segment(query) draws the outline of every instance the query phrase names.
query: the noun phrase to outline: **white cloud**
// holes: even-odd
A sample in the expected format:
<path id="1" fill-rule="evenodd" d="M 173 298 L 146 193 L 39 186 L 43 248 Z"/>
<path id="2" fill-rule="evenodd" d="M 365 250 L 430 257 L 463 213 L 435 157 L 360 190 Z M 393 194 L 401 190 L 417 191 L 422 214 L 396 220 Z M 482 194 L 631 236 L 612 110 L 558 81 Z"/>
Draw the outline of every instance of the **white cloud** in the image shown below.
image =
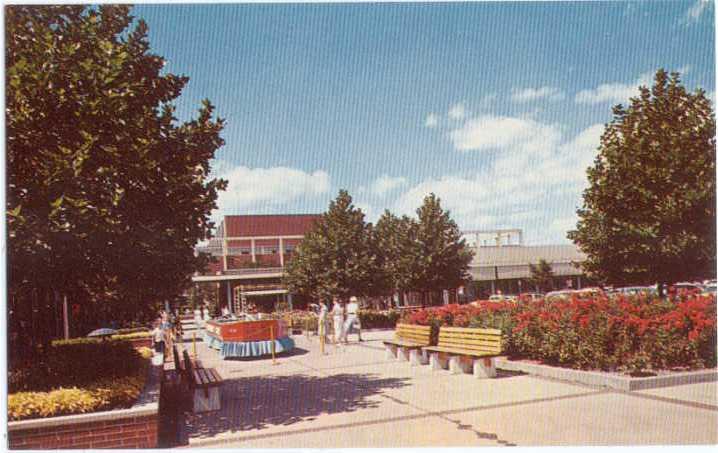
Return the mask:
<path id="1" fill-rule="evenodd" d="M 564 93 L 559 89 L 555 87 L 543 86 L 545 87 L 535 88 L 513 89 L 511 96 L 511 100 L 516 103 L 524 103 L 542 99 L 546 99 L 550 101 L 559 101 L 565 99 Z"/>
<path id="2" fill-rule="evenodd" d="M 439 119 L 438 115 L 434 113 L 430 113 L 427 117 L 424 123 L 425 127 L 432 128 L 436 127 L 438 125 L 438 121 Z"/>
<path id="3" fill-rule="evenodd" d="M 461 120 L 465 118 L 467 113 L 464 104 L 460 102 L 451 107 L 448 112 L 448 117 L 454 120 Z"/>
<path id="4" fill-rule="evenodd" d="M 491 165 L 473 174 L 451 175 L 427 179 L 407 189 L 396 201 L 393 209 L 396 213 L 413 215 L 428 193 L 435 193 L 442 201 L 442 206 L 451 211 L 460 228 L 524 228 L 527 238 L 539 237 L 541 241 L 553 241 L 564 242 L 570 215 L 580 202 L 581 191 L 586 185 L 586 168 L 593 163 L 604 125 L 595 124 L 567 138 L 559 126 L 524 119 L 503 117 L 484 117 L 467 121 L 470 130 L 480 139 L 455 141 L 456 148 L 470 144 L 476 149 L 496 148 L 504 151 L 496 155 Z M 531 230 L 539 224 L 549 225 L 549 230 L 537 232 Z"/>
<path id="5" fill-rule="evenodd" d="M 683 17 L 681 21 L 682 25 L 689 25 L 699 22 L 700 18 L 703 13 L 707 8 L 710 2 L 706 0 L 697 0 L 686 12 Z"/>
<path id="6" fill-rule="evenodd" d="M 469 120 L 461 127 L 450 132 L 449 136 L 455 148 L 461 151 L 477 151 L 494 149 L 503 150 L 514 148 L 533 149 L 553 145 L 560 137 L 560 132 L 555 125 L 542 124 L 531 119 L 501 116 L 483 115 Z"/>
<path id="7" fill-rule="evenodd" d="M 370 188 L 372 194 L 379 196 L 383 196 L 388 192 L 406 184 L 407 180 L 403 177 L 391 177 L 387 175 L 383 175 L 373 181 Z"/>
<path id="8" fill-rule="evenodd" d="M 640 76 L 638 80 L 632 83 L 616 83 L 602 84 L 594 89 L 583 90 L 577 93 L 575 97 L 575 102 L 579 104 L 621 103 L 627 102 L 632 97 L 639 95 L 638 86 L 651 86 L 653 77 L 651 73 L 645 73 Z"/>
<path id="9" fill-rule="evenodd" d="M 320 170 L 309 173 L 298 169 L 283 167 L 259 168 L 251 168 L 239 166 L 224 173 L 220 176 L 228 181 L 227 191 L 220 192 L 218 199 L 218 215 L 223 215 L 235 213 L 246 213 L 250 210 L 261 211 L 272 211 L 274 207 L 304 198 L 320 196 L 328 193 L 330 186 L 330 178 L 326 171 Z"/>

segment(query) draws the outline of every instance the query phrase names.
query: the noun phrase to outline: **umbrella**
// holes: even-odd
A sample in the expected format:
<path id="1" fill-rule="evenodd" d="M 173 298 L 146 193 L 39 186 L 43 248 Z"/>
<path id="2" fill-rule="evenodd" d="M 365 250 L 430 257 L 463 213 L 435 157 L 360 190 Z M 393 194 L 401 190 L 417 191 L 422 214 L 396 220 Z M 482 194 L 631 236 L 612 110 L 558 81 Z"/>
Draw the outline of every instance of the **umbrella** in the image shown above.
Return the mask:
<path id="1" fill-rule="evenodd" d="M 113 335 L 117 333 L 117 331 L 113 329 L 107 328 L 101 328 L 93 331 L 88 334 L 87 337 L 105 337 Z"/>

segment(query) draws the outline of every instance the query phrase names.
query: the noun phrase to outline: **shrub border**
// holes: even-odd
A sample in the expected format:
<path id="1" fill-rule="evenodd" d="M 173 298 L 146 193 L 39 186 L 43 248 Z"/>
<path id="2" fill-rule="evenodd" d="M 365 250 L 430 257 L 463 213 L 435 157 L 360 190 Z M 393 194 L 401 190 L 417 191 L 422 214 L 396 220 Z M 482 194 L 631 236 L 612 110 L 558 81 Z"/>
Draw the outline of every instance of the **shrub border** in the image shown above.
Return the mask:
<path id="1" fill-rule="evenodd" d="M 118 409 L 82 414 L 65 415 L 61 416 L 14 421 L 9 421 L 7 425 L 10 448 L 28 448 L 13 444 L 22 442 L 22 438 L 31 435 L 39 429 L 67 427 L 62 430 L 69 436 L 73 436 L 72 425 L 78 425 L 78 429 L 94 423 L 110 421 L 114 422 L 125 419 L 130 420 L 149 417 L 159 418 L 160 385 L 162 374 L 162 366 L 150 364 L 148 368 L 148 377 L 144 388 L 134 405 L 130 408 Z M 119 439 L 115 448 L 129 448 L 126 446 L 120 447 Z M 148 448 L 156 448 L 155 445 Z"/>

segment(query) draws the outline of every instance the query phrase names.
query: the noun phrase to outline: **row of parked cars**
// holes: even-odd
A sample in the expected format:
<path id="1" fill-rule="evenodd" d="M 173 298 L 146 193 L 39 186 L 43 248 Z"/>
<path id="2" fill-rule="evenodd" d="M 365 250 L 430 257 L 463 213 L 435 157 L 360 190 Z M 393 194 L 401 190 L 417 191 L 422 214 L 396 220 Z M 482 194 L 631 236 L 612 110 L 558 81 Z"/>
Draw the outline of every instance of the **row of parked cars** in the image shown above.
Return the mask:
<path id="1" fill-rule="evenodd" d="M 534 300 L 544 298 L 548 299 L 557 298 L 567 298 L 573 295 L 587 296 L 604 294 L 610 296 L 622 294 L 625 295 L 635 295 L 643 293 L 656 295 L 658 292 L 657 285 L 650 286 L 633 286 L 613 288 L 613 287 L 602 288 L 596 287 L 589 287 L 575 290 L 567 289 L 549 292 L 545 294 L 541 293 L 523 293 L 518 295 L 506 294 L 497 294 L 489 297 L 489 301 L 514 300 Z M 706 280 L 701 282 L 680 282 L 670 285 L 675 291 L 694 291 L 706 294 L 711 294 L 716 295 L 716 280 Z"/>

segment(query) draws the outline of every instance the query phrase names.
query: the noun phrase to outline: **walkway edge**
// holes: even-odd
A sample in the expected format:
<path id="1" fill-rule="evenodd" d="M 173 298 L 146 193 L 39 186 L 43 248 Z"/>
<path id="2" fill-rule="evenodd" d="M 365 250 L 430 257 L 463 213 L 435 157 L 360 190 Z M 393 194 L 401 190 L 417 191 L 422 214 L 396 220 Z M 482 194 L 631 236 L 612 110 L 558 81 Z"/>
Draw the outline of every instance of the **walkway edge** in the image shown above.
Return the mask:
<path id="1" fill-rule="evenodd" d="M 632 391 L 674 386 L 697 383 L 718 381 L 718 370 L 714 369 L 683 372 L 669 375 L 637 378 L 631 377 L 611 375 L 603 373 L 562 368 L 546 365 L 507 360 L 506 358 L 496 358 L 496 367 L 504 370 L 524 372 L 532 375 L 580 383 L 592 386 L 605 387 L 625 391 Z"/>

